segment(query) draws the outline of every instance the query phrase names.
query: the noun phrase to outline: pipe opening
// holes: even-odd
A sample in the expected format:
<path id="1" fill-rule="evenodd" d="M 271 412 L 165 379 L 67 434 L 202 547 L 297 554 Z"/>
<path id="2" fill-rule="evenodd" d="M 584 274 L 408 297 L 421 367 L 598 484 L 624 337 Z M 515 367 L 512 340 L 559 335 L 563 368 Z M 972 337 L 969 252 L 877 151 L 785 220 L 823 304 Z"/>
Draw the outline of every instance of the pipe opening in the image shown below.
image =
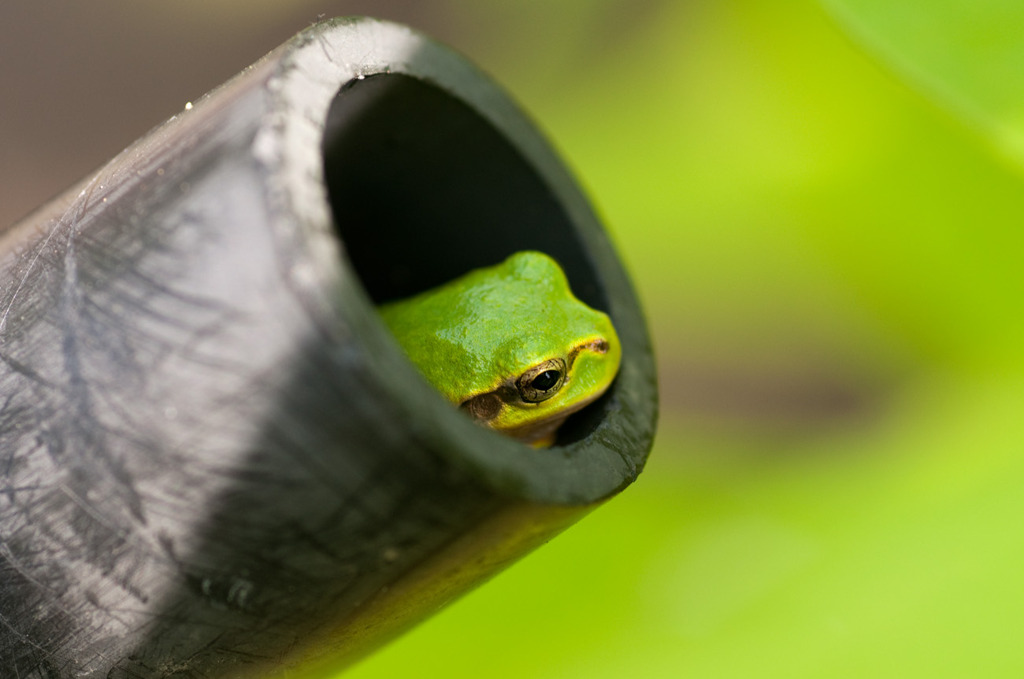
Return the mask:
<path id="1" fill-rule="evenodd" d="M 424 80 L 404 74 L 383 73 L 349 81 L 336 95 L 328 113 L 322 150 L 328 194 L 336 228 L 348 258 L 371 299 L 378 304 L 425 291 L 476 268 L 495 264 L 517 251 L 531 249 L 547 253 L 560 263 L 577 298 L 595 308 L 608 312 L 607 298 L 569 216 L 537 171 L 491 123 L 456 96 Z M 580 439 L 595 427 L 605 409 L 611 390 L 598 403 L 571 418 L 559 431 L 558 445 Z"/>

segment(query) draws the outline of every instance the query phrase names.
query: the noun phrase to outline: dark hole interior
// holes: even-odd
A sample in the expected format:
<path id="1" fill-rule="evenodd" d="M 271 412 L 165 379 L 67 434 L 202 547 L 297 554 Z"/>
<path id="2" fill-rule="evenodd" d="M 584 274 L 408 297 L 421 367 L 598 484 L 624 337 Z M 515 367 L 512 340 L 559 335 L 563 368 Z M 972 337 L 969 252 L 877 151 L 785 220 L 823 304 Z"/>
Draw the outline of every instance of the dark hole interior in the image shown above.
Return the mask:
<path id="1" fill-rule="evenodd" d="M 539 176 L 503 135 L 461 100 L 423 80 L 400 74 L 382 74 L 351 81 L 337 96 L 330 109 L 324 143 L 325 173 L 335 221 L 349 258 L 372 299 L 377 303 L 410 295 L 448 281 L 472 269 L 497 263 L 516 251 L 535 248 L 552 256 L 562 265 L 578 298 L 596 308 L 606 309 L 605 299 L 590 264 L 585 259 L 567 215 Z"/>
<path id="2" fill-rule="evenodd" d="M 372 300 L 377 303 L 405 297 L 446 282 L 474 268 L 495 264 L 516 251 L 534 249 L 547 253 L 561 264 L 577 297 L 593 307 L 607 311 L 605 295 L 566 214 L 544 181 L 508 140 L 467 104 L 431 83 L 403 74 L 379 74 L 351 81 L 337 95 L 329 111 L 323 146 L 326 181 L 335 223 L 348 258 Z M 595 415 L 604 408 L 588 408 L 563 426 L 558 442 L 580 437 L 593 427 Z"/>

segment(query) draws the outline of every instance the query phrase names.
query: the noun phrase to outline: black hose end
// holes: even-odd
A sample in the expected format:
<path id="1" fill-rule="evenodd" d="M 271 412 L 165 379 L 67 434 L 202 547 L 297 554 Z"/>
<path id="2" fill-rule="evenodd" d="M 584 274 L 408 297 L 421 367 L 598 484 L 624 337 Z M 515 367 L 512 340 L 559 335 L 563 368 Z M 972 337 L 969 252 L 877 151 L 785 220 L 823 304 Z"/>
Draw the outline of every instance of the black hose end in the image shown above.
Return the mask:
<path id="1" fill-rule="evenodd" d="M 636 478 L 652 444 L 657 408 L 653 358 L 644 320 L 627 276 L 586 199 L 544 139 L 502 91 L 461 57 L 402 26 L 370 19 L 342 19 L 312 27 L 132 146 L 92 177 L 0 236 L 0 385 L 0 462 L 5 484 L 0 508 L 0 675 L 25 677 L 257 677 L 302 667 L 333 668 L 357 658 L 543 542 Z M 384 329 L 374 304 L 414 292 L 524 249 L 543 250 L 561 262 L 578 297 L 611 315 L 623 345 L 622 370 L 607 395 L 564 425 L 554 448 L 537 451 L 475 426 L 427 387 Z"/>

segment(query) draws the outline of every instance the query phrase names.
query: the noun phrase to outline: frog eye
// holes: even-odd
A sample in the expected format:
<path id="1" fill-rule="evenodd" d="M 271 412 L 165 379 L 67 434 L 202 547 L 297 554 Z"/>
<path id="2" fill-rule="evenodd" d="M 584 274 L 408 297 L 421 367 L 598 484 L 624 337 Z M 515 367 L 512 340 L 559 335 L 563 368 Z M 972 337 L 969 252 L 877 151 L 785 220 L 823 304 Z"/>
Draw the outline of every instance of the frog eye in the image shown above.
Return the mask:
<path id="1" fill-rule="evenodd" d="M 548 399 L 555 395 L 565 383 L 566 366 L 564 359 L 556 358 L 541 363 L 524 372 L 516 381 L 516 386 L 523 401 L 531 403 L 537 403 Z"/>

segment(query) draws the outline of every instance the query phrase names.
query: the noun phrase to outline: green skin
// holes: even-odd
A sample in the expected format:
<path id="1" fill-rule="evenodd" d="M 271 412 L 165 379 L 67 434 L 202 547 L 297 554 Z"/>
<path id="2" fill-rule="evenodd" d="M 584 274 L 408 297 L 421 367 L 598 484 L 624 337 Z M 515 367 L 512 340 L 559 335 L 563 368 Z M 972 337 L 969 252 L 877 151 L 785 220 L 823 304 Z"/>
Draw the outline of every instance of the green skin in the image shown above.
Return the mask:
<path id="1" fill-rule="evenodd" d="M 608 388 L 618 371 L 622 351 L 609 317 L 574 298 L 561 267 L 548 255 L 526 250 L 513 255 L 499 265 L 471 271 L 460 278 L 410 298 L 382 305 L 382 317 L 413 363 L 443 396 L 481 424 L 537 447 L 553 444 L 557 429 L 567 417 L 596 399 Z"/>

